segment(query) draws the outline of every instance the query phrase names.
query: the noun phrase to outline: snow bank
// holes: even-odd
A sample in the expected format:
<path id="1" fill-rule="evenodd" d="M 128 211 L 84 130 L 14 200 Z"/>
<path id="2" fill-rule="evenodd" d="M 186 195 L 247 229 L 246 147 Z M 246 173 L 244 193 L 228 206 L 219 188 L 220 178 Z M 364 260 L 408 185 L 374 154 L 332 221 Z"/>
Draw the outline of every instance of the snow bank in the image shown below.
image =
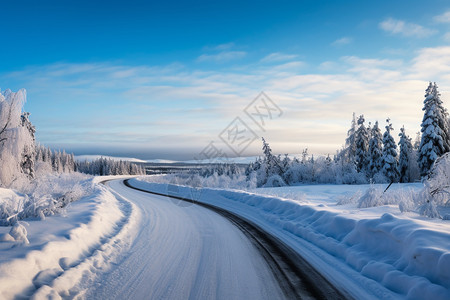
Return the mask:
<path id="1" fill-rule="evenodd" d="M 5 226 L 14 224 L 18 220 L 22 220 L 28 218 L 37 218 L 44 219 L 48 216 L 63 213 L 66 206 L 72 202 L 92 193 L 93 189 L 92 177 L 78 173 L 70 173 L 57 174 L 48 174 L 35 179 L 22 186 L 16 186 L 16 190 L 6 189 L 0 188 L 0 226 Z"/>
<path id="2" fill-rule="evenodd" d="M 29 244 L 19 243 L 15 240 L 7 239 L 0 243 L 0 299 L 8 299 L 22 297 L 39 299 L 46 298 L 74 297 L 81 294 L 98 272 L 107 270 L 112 262 L 117 258 L 119 253 L 131 243 L 134 228 L 139 219 L 138 213 L 133 204 L 111 193 L 106 187 L 95 184 L 91 195 L 71 204 L 64 217 L 60 215 L 49 217 L 44 221 L 32 220 L 27 223 L 23 222 L 15 232 L 24 234 L 23 229 L 28 231 Z M 6 235 L 7 227 L 0 227 L 0 234 Z"/>
<path id="3" fill-rule="evenodd" d="M 361 292 L 351 290 L 347 291 L 357 298 L 362 298 L 361 293 L 369 293 L 369 297 L 377 298 L 396 297 L 431 299 L 450 299 L 450 223 L 439 220 L 426 221 L 401 215 L 397 208 L 398 216 L 393 215 L 391 206 L 391 213 L 367 213 L 368 210 L 380 211 L 380 207 L 359 209 L 361 213 L 340 210 L 329 204 L 306 204 L 282 198 L 239 191 L 204 188 L 198 201 L 205 202 L 231 210 L 267 228 L 292 245 L 298 244 L 305 240 L 327 254 L 328 263 L 334 265 L 343 263 L 353 271 L 344 276 L 337 276 L 329 280 L 339 285 L 350 287 L 348 281 L 357 282 Z M 179 185 L 176 189 L 165 184 L 149 183 L 144 179 L 130 179 L 132 185 L 140 188 L 167 194 L 168 188 L 173 196 L 175 190 L 181 197 L 189 197 L 191 188 Z M 325 273 L 330 273 L 317 258 L 310 261 Z M 306 250 L 297 246 L 299 252 L 310 257 L 315 256 Z M 333 189 L 333 185 L 326 188 Z M 348 282 L 343 284 L 343 279 Z"/>

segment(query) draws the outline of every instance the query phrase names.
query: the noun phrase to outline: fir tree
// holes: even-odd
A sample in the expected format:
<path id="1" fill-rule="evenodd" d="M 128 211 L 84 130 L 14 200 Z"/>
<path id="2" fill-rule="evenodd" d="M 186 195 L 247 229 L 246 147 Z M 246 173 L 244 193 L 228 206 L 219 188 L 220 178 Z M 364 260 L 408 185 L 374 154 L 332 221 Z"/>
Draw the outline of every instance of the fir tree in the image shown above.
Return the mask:
<path id="1" fill-rule="evenodd" d="M 395 142 L 390 132 L 393 130 L 392 124 L 390 123 L 390 119 L 386 119 L 388 124 L 385 128 L 387 129 L 383 135 L 383 149 L 382 153 L 383 165 L 383 169 L 382 169 L 384 176 L 393 182 L 397 181 L 399 176 L 398 170 L 397 153 L 396 149 L 397 147 Z"/>
<path id="2" fill-rule="evenodd" d="M 382 154 L 382 145 L 383 141 L 381 132 L 379 128 L 378 122 L 377 120 L 371 130 L 371 138 L 369 142 L 369 161 L 368 165 L 369 177 L 373 179 L 373 176 L 381 171 L 383 165 Z"/>
<path id="3" fill-rule="evenodd" d="M 448 131 L 448 115 L 447 111 L 443 106 L 437 87 L 436 83 L 433 84 L 430 82 L 425 94 L 424 107 L 423 106 L 424 115 L 421 127 L 422 136 L 419 151 L 418 160 L 421 176 L 426 176 L 435 160 L 450 150 Z"/>
<path id="4" fill-rule="evenodd" d="M 356 166 L 358 172 L 365 172 L 367 169 L 368 158 L 369 136 L 368 132 L 364 124 L 365 120 L 362 114 L 358 119 L 358 128 L 356 132 L 356 152 L 355 156 Z"/>
<path id="5" fill-rule="evenodd" d="M 399 143 L 400 152 L 399 157 L 399 164 L 398 168 L 399 170 L 400 182 L 405 183 L 405 182 L 409 182 L 411 180 L 410 171 L 410 162 L 412 155 L 413 148 L 412 146 L 411 139 L 410 137 L 406 135 L 404 127 L 402 127 L 399 134 L 400 138 Z"/>
<path id="6" fill-rule="evenodd" d="M 351 127 L 348 131 L 346 140 L 345 149 L 343 153 L 345 162 L 353 162 L 355 161 L 356 151 L 356 136 L 357 124 L 356 117 L 355 113 L 353 113 L 351 125 Z"/>
<path id="7" fill-rule="evenodd" d="M 266 139 L 262 138 L 263 146 L 264 159 L 263 164 L 265 167 L 265 172 L 266 178 L 261 178 L 261 179 L 262 184 L 265 184 L 266 180 L 271 176 L 273 175 L 277 175 L 282 176 L 283 172 L 283 167 L 282 169 L 280 158 L 272 154 L 272 151 L 269 145 L 265 140 Z"/>

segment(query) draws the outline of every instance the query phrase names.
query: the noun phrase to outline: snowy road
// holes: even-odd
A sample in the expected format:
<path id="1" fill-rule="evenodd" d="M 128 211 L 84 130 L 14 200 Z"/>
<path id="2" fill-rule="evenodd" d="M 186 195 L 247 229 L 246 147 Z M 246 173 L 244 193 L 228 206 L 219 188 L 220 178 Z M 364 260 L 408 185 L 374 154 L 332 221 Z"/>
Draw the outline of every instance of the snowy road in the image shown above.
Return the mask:
<path id="1" fill-rule="evenodd" d="M 197 205 L 183 206 L 177 205 L 168 198 L 149 194 L 130 189 L 124 185 L 122 181 L 117 180 L 107 183 L 111 188 L 123 197 L 136 204 L 141 213 L 141 220 L 136 238 L 129 251 L 125 252 L 116 267 L 100 277 L 94 287 L 87 292 L 86 298 L 94 299 L 283 299 L 284 295 L 269 266 L 256 248 L 240 230 L 225 218 L 207 209 Z"/>

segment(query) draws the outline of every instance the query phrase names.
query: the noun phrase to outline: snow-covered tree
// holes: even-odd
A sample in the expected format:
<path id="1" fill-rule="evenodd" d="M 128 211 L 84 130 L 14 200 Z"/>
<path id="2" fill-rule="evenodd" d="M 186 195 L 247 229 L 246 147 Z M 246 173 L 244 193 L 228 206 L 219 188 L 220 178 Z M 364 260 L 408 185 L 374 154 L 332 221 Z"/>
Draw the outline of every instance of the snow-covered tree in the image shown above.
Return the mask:
<path id="1" fill-rule="evenodd" d="M 31 153 L 34 153 L 34 128 L 28 120 L 28 114 L 22 112 L 26 99 L 26 90 L 19 90 L 17 93 L 10 90 L 6 90 L 0 93 L 0 160 L 1 164 L 0 171 L 0 186 L 9 187 L 15 182 L 20 185 L 22 181 L 34 175 L 33 166 L 34 155 L 30 156 Z"/>
<path id="2" fill-rule="evenodd" d="M 30 113 L 24 112 L 21 116 L 21 126 L 26 129 L 27 133 L 27 138 L 32 140 L 28 143 L 30 144 L 25 145 L 22 153 L 21 168 L 22 173 L 26 174 L 30 178 L 34 177 L 35 153 L 36 148 L 35 143 L 35 128 L 32 124 L 29 118 Z"/>
<path id="3" fill-rule="evenodd" d="M 396 149 L 397 147 L 395 142 L 390 132 L 393 130 L 392 124 L 390 123 L 390 119 L 386 119 L 388 124 L 385 128 L 387 129 L 383 135 L 383 149 L 382 153 L 383 165 L 382 171 L 385 177 L 389 179 L 392 183 L 393 182 L 397 181 L 399 176 L 398 170 L 397 153 Z"/>
<path id="4" fill-rule="evenodd" d="M 412 157 L 413 147 L 411 141 L 411 137 L 407 136 L 405 131 L 404 126 L 400 129 L 399 137 L 400 135 L 399 146 L 400 150 L 398 167 L 399 173 L 399 179 L 401 183 L 409 182 L 411 179 L 410 172 L 411 174 L 410 165 L 411 167 L 410 161 Z"/>
<path id="5" fill-rule="evenodd" d="M 425 94 L 424 107 L 423 106 L 424 115 L 421 126 L 422 137 L 419 149 L 418 162 L 420 168 L 421 176 L 426 176 L 428 173 L 435 160 L 450 150 L 449 130 L 448 121 L 448 115 L 447 111 L 443 106 L 437 87 L 436 83 L 433 84 L 430 82 Z"/>
<path id="6" fill-rule="evenodd" d="M 357 171 L 365 173 L 367 169 L 368 159 L 369 137 L 368 131 L 364 125 L 365 120 L 362 114 L 358 119 L 358 128 L 356 131 L 356 148 L 355 159 L 356 163 Z"/>
<path id="7" fill-rule="evenodd" d="M 382 145 L 383 141 L 381 132 L 379 128 L 378 122 L 377 120 L 371 130 L 371 137 L 369 143 L 369 158 L 368 169 L 370 178 L 373 178 L 374 175 L 378 174 L 381 170 L 383 166 L 382 151 Z"/>
<path id="8" fill-rule="evenodd" d="M 276 156 L 272 154 L 272 151 L 268 143 L 262 138 L 263 145 L 262 149 L 263 151 L 264 157 L 261 169 L 264 172 L 258 172 L 257 178 L 257 182 L 258 186 L 264 185 L 270 177 L 275 176 L 280 178 L 276 180 L 282 181 L 281 177 L 284 172 L 282 165 L 280 156 Z"/>
<path id="9" fill-rule="evenodd" d="M 419 130 L 416 134 L 416 135 L 413 145 L 413 149 L 416 151 L 418 151 L 420 147 L 421 139 L 421 133 Z"/>
<path id="10" fill-rule="evenodd" d="M 344 151 L 342 152 L 344 161 L 348 163 L 349 162 L 354 162 L 355 160 L 357 146 L 356 145 L 356 140 L 357 122 L 355 113 L 353 113 L 352 119 L 351 126 L 347 133 L 347 136 Z"/>

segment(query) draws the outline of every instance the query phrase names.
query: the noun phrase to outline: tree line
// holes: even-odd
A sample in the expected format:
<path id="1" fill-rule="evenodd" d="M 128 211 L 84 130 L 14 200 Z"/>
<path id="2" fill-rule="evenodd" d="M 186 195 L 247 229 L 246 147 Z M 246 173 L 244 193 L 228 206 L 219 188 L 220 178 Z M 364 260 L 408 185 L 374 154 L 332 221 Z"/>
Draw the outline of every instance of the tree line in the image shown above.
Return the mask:
<path id="1" fill-rule="evenodd" d="M 358 117 L 354 114 L 343 148 L 337 151 L 332 159 L 330 155 L 315 159 L 313 155 L 309 156 L 306 148 L 303 152 L 301 158 L 290 158 L 287 154 L 283 157 L 273 154 L 269 145 L 263 137 L 263 157 L 250 164 L 245 171 L 248 180 L 256 180 L 258 186 L 276 186 L 289 184 L 314 182 L 321 183 L 342 183 L 351 184 L 360 183 L 413 182 L 428 176 L 434 162 L 444 154 L 450 151 L 449 115 L 441 99 L 437 84 L 430 82 L 426 90 L 423 109 L 424 114 L 421 125 L 421 130 L 417 135 L 413 143 L 403 126 L 400 130 L 398 146 L 392 135 L 393 127 L 389 117 L 386 121 L 384 133 L 382 133 L 378 121 L 366 127 L 364 115 Z"/>

